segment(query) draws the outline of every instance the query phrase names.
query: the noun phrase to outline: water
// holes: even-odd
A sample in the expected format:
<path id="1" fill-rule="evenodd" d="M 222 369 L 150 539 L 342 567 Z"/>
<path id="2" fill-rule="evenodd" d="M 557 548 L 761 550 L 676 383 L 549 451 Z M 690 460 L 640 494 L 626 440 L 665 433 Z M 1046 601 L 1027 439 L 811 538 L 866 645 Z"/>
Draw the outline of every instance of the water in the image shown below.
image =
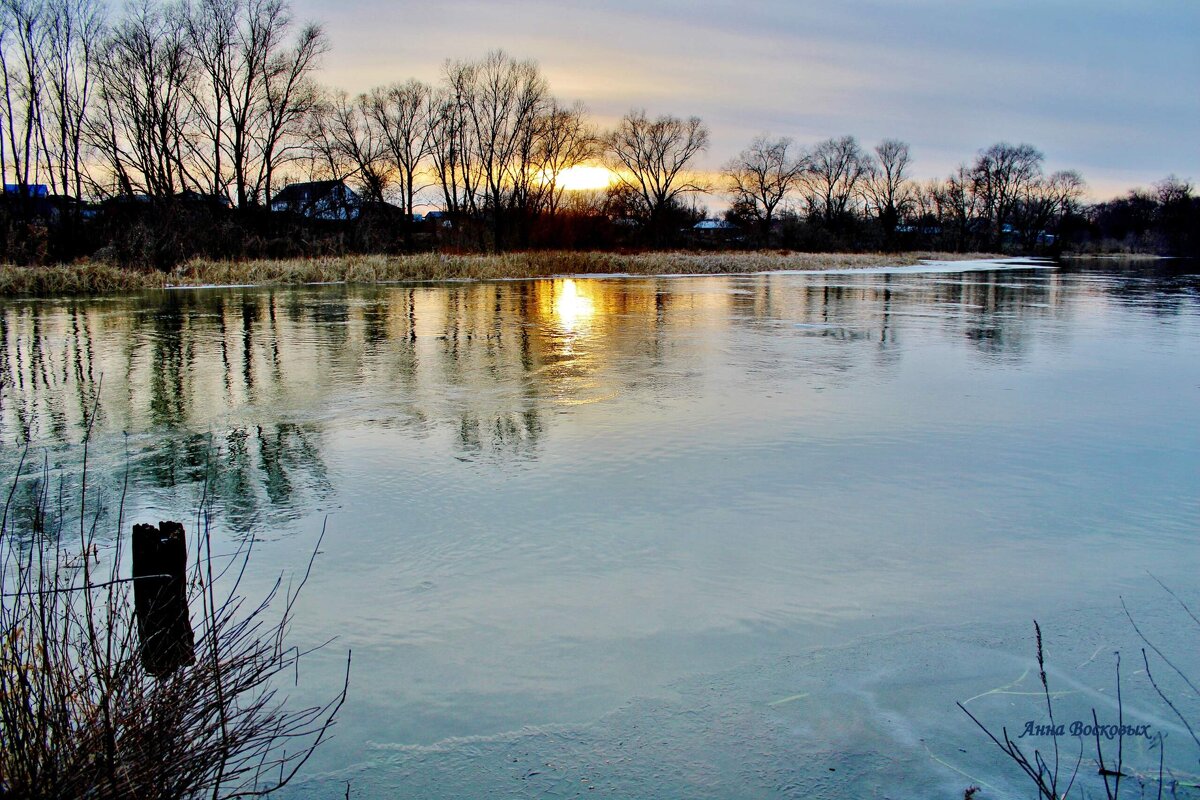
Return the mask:
<path id="1" fill-rule="evenodd" d="M 189 519 L 211 452 L 221 465 L 214 492 L 219 547 L 256 540 L 248 593 L 262 592 L 278 573 L 301 571 L 327 518 L 327 534 L 292 630 L 297 645 L 339 638 L 305 665 L 294 701 L 315 702 L 334 691 L 347 647 L 355 652 L 351 692 L 335 735 L 288 793 L 301 797 L 361 796 L 958 797 L 966 786 L 1030 795 L 954 701 L 1013 729 L 1040 713 L 1031 694 L 984 694 L 1033 690 L 1031 617 L 1043 621 L 1054 679 L 1073 686 L 1064 715 L 1111 707 L 1114 649 L 1126 654 L 1128 710 L 1167 734 L 1176 770 L 1200 772 L 1187 733 L 1135 675 L 1141 645 L 1120 608 L 1121 594 L 1147 632 L 1200 675 L 1196 630 L 1151 575 L 1196 607 L 1200 544 L 1200 278 L 1189 268 L 981 266 L 985 269 L 711 277 L 569 279 L 445 285 L 172 291 L 89 300 L 0 302 L 0 466 L 11 476 L 26 444 L 30 450 L 18 510 L 43 462 L 74 476 L 87 412 L 96 407 L 88 481 L 110 527 L 127 471 L 129 520 Z"/>

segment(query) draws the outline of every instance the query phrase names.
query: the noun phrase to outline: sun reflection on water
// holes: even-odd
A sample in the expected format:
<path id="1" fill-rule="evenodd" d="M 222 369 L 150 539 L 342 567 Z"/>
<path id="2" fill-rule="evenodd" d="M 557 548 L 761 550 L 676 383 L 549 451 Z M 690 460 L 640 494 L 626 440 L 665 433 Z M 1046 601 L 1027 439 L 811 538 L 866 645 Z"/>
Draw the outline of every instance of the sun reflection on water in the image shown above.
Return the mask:
<path id="1" fill-rule="evenodd" d="M 588 293 L 582 291 L 574 279 L 567 278 L 563 280 L 556 293 L 553 303 L 554 311 L 561 326 L 569 332 L 575 332 L 588 322 L 594 314 L 594 301 Z"/>

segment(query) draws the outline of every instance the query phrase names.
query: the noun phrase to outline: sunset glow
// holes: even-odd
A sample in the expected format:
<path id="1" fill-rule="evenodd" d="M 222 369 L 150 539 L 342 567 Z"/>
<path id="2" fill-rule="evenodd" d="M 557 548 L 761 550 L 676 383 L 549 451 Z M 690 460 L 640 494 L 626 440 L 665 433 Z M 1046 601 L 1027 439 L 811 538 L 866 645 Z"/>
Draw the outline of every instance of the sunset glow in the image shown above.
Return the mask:
<path id="1" fill-rule="evenodd" d="M 605 167 L 595 166 L 576 165 L 559 171 L 554 178 L 554 182 L 558 187 L 568 190 L 577 191 L 596 190 L 608 187 L 614 180 L 614 173 Z M 548 182 L 550 176 L 544 176 L 543 181 Z"/>

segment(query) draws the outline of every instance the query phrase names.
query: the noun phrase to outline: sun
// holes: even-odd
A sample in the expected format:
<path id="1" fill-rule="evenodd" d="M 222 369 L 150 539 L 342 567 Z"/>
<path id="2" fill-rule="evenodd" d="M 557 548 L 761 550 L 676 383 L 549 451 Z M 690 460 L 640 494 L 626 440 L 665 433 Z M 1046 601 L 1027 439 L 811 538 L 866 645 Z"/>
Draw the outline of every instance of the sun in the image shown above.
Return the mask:
<path id="1" fill-rule="evenodd" d="M 576 165 L 559 171 L 554 177 L 554 182 L 557 187 L 568 190 L 577 191 L 597 190 L 608 187 L 614 180 L 614 173 L 605 167 L 597 166 Z M 544 176 L 542 181 L 549 182 L 548 176 Z"/>

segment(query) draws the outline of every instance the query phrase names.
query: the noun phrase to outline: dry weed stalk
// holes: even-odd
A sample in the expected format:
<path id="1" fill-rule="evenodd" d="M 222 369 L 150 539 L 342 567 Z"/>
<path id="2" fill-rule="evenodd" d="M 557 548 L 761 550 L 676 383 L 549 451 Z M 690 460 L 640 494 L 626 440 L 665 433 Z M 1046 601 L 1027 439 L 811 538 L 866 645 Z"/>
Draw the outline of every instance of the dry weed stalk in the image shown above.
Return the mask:
<path id="1" fill-rule="evenodd" d="M 1049 719 L 1053 749 L 1053 760 L 1052 764 L 1037 748 L 1028 754 L 1010 737 L 1006 726 L 1001 728 L 1000 736 L 996 735 L 961 703 L 956 703 L 1003 753 L 1018 766 L 1034 785 L 1041 800 L 1059 800 L 1068 796 L 1076 780 L 1083 757 L 1082 743 L 1079 756 L 1064 791 L 1059 795 L 1060 765 L 1060 753 L 1054 718 L 1053 707 L 1047 679 L 1041 630 L 1039 625 L 1035 620 L 1036 649 L 1040 681 Z"/>
<path id="2" fill-rule="evenodd" d="M 31 510 L 14 519 L 15 478 L 0 519 L 0 797 L 77 798 L 230 798 L 265 795 L 287 784 L 328 733 L 348 689 L 349 653 L 344 684 L 325 705 L 290 710 L 278 690 L 282 679 L 296 672 L 304 653 L 285 643 L 299 593 L 308 577 L 308 571 L 293 589 L 280 577 L 261 602 L 252 605 L 237 592 L 252 549 L 242 545 L 223 570 L 215 570 L 206 501 L 196 515 L 188 583 L 196 640 L 195 662 L 158 679 L 148 674 L 141 659 L 130 580 L 117 575 L 123 549 L 120 535 L 103 569 L 96 532 L 99 511 L 87 518 L 86 438 L 78 531 L 67 530 L 63 481 L 52 496 L 49 468 L 44 465 Z M 118 527 L 124 525 L 124 489 L 118 514 Z"/>
<path id="3" fill-rule="evenodd" d="M 1125 733 L 1132 727 L 1125 725 L 1120 653 L 1116 652 L 1116 696 L 1117 726 L 1109 726 L 1110 752 L 1106 755 L 1101 736 L 1102 727 L 1095 707 L 1091 711 L 1096 771 L 1106 800 L 1118 800 L 1123 796 L 1146 798 L 1148 788 L 1158 800 L 1167 793 L 1172 797 L 1180 797 L 1179 792 L 1199 788 L 1192 779 L 1175 775 L 1165 764 L 1165 733 L 1159 732 L 1151 737 L 1158 752 L 1158 774 L 1139 774 L 1125 765 Z M 984 733 L 1029 779 L 1041 800 L 1065 800 L 1075 788 L 1083 798 L 1090 795 L 1078 780 L 1083 759 L 1084 736 L 1080 736 L 1080 753 L 1065 788 L 1060 791 L 1059 731 L 1065 726 L 1056 725 L 1053 705 L 1045 670 L 1045 660 L 1040 625 L 1035 621 L 1037 659 L 1043 695 L 1050 723 L 1048 727 L 1053 747 L 1053 761 L 1036 749 L 1027 754 L 1010 736 L 1004 726 L 997 735 L 961 703 L 956 703 Z M 1135 620 L 1122 598 L 1122 608 L 1135 632 L 1145 645 L 1141 651 L 1147 679 L 1154 692 L 1187 732 L 1199 752 L 1200 742 L 1193 723 L 1180 708 L 1179 696 L 1173 699 L 1155 676 L 1151 664 L 1156 659 L 1167 666 L 1185 689 L 1189 700 L 1200 699 L 1200 689 L 1190 676 L 1149 639 Z M 1200 620 L 1176 593 L 1156 579 L 1161 587 L 1183 610 L 1193 623 L 1200 627 Z M 1158 659 L 1149 657 L 1146 647 L 1150 649 Z M 1110 749 L 1115 738 L 1115 758 Z M 1131 788 L 1122 795 L 1122 786 Z"/>

